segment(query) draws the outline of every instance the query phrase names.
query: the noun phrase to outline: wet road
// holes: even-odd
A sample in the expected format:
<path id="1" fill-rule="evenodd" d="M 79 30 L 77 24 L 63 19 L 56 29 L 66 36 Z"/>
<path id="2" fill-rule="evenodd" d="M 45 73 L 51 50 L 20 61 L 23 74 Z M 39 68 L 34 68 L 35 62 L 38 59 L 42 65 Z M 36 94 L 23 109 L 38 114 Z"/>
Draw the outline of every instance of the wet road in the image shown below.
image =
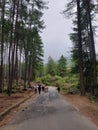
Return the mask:
<path id="1" fill-rule="evenodd" d="M 98 129 L 91 121 L 86 118 L 80 113 L 64 99 L 59 95 L 55 89 L 51 87 L 47 93 L 41 93 L 41 95 L 40 95 L 26 107 L 18 113 L 17 114 L 15 118 L 6 126 L 3 128 L 1 129 L 4 130 L 98 130 Z"/>

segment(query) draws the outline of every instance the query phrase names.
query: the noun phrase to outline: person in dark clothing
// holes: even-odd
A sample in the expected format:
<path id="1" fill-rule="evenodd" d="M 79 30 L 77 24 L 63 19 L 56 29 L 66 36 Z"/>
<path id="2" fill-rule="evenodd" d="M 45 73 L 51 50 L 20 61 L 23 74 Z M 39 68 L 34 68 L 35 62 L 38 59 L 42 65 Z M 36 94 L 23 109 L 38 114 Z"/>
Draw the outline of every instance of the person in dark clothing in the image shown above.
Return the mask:
<path id="1" fill-rule="evenodd" d="M 38 91 L 40 95 L 41 92 L 41 84 L 38 85 Z"/>
<path id="2" fill-rule="evenodd" d="M 42 89 L 43 93 L 45 89 L 44 85 L 43 84 Z"/>
<path id="3" fill-rule="evenodd" d="M 60 92 L 60 87 L 57 87 L 58 93 Z"/>

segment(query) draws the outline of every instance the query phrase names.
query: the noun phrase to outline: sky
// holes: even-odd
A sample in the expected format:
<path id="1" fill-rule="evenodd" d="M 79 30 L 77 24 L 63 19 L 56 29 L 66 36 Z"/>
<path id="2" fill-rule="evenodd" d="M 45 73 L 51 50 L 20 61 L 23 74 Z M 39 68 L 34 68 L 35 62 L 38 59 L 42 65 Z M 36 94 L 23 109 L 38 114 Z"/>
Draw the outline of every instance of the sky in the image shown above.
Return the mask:
<path id="1" fill-rule="evenodd" d="M 43 31 L 42 35 L 41 33 L 43 44 L 44 42 L 44 57 L 45 63 L 50 55 L 54 60 L 58 60 L 59 58 L 62 54 L 66 57 L 69 56 L 69 52 L 71 47 L 71 40 L 70 42 L 68 34 L 71 32 L 71 20 L 69 20 L 63 16 L 60 12 L 62 12 L 65 6 L 65 1 L 67 0 L 48 0 L 49 2 L 48 7 L 50 8 L 44 11 L 44 15 L 43 17 L 46 27 Z"/>
<path id="2" fill-rule="evenodd" d="M 72 42 L 70 40 L 69 35 L 72 31 L 72 20 L 65 17 L 60 13 L 64 10 L 66 4 L 66 0 L 48 0 L 49 2 L 48 7 L 50 8 L 44 11 L 44 15 L 43 17 L 46 27 L 43 31 L 42 35 L 41 33 L 43 44 L 44 42 L 44 60 L 46 63 L 49 56 L 51 56 L 56 62 L 60 57 L 61 55 L 65 55 L 63 56 L 68 57 L 71 55 Z M 96 45 L 96 52 L 98 49 L 98 45 Z"/>

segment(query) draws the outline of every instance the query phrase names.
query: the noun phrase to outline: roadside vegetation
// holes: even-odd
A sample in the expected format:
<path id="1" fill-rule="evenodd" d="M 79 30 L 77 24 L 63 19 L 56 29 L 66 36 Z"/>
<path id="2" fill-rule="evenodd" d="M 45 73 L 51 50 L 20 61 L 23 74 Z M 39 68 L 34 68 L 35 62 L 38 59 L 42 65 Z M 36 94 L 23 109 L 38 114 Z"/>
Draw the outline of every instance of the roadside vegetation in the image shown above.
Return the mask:
<path id="1" fill-rule="evenodd" d="M 43 71 L 44 69 L 43 76 L 39 77 L 36 78 L 36 82 L 39 82 L 48 86 L 52 86 L 57 87 L 59 86 L 61 90 L 61 93 L 68 94 L 68 93 L 71 94 L 77 94 L 81 95 L 80 84 L 79 78 L 79 74 L 76 68 L 74 68 L 74 66 L 71 61 L 67 60 L 68 59 L 63 57 L 65 56 L 62 55 L 59 60 L 55 62 L 52 57 L 49 57 L 48 59 L 48 63 L 45 65 Z M 91 92 L 87 87 L 86 85 L 85 87 L 85 96 L 86 96 L 91 100 L 95 102 L 97 102 L 98 101 L 97 96 L 91 94 Z"/>
<path id="2" fill-rule="evenodd" d="M 37 80 L 35 81 L 40 82 L 46 85 L 51 86 L 60 87 L 62 92 L 79 92 L 79 76 L 80 75 L 76 74 L 73 73 L 71 68 L 69 67 L 70 65 L 68 64 L 71 64 L 67 62 L 67 58 L 66 58 L 62 55 L 58 61 L 56 62 L 54 61 L 52 57 L 50 57 L 48 58 L 48 62 L 46 66 L 45 64 L 44 75 L 35 79 Z"/>
<path id="3" fill-rule="evenodd" d="M 64 77 L 59 76 L 55 75 L 54 77 L 48 74 L 49 75 L 44 76 L 40 78 L 35 79 L 37 80 L 37 81 L 49 86 L 59 87 L 58 86 L 60 87 L 62 92 L 67 92 L 65 93 L 74 91 L 76 92 L 79 92 L 79 87 L 78 76 L 73 74 L 68 74 Z"/>

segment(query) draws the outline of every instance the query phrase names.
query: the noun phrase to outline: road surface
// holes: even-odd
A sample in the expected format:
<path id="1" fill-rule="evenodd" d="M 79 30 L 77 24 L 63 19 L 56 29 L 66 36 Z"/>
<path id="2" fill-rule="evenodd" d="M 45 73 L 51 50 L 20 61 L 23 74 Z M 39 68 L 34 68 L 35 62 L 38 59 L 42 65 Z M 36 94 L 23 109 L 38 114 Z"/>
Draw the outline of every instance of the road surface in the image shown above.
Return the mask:
<path id="1" fill-rule="evenodd" d="M 58 94 L 55 88 L 50 87 L 48 92 L 44 93 L 42 92 L 39 96 L 23 109 L 18 113 L 17 113 L 16 117 L 14 117 L 10 123 L 2 128 L 2 130 L 98 130 L 98 129 L 89 119 L 85 117 L 78 111 L 69 103 Z"/>

